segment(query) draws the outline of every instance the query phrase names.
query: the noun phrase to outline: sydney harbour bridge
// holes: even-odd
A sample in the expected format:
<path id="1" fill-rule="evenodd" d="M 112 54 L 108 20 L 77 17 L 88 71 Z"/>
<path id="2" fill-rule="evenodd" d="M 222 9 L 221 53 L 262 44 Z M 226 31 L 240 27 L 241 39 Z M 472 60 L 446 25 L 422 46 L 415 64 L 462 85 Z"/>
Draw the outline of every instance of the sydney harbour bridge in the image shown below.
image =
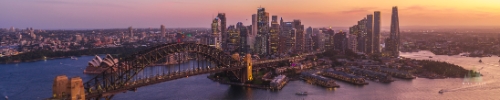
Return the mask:
<path id="1" fill-rule="evenodd" d="M 110 99 L 116 94 L 125 92 L 131 90 L 135 90 L 141 87 L 191 76 L 210 73 L 222 72 L 232 77 L 232 81 L 243 83 L 252 80 L 251 71 L 252 69 L 262 67 L 271 67 L 281 62 L 288 62 L 292 60 L 302 59 L 303 56 L 313 55 L 324 52 L 324 51 L 305 53 L 297 56 L 263 60 L 252 61 L 249 54 L 243 59 L 239 59 L 239 54 L 233 55 L 228 54 L 219 49 L 202 44 L 192 43 L 171 43 L 167 44 L 164 44 L 141 51 L 124 58 L 93 78 L 83 83 L 81 82 L 76 82 L 71 79 L 68 85 L 61 85 L 58 82 L 59 75 L 54 82 L 52 99 Z M 195 59 L 203 59 L 216 64 L 216 66 L 207 67 L 206 63 L 200 63 L 187 70 L 180 70 L 180 65 L 178 71 L 170 71 L 175 69 L 159 69 L 154 71 L 157 73 L 149 73 L 149 75 L 141 75 L 146 67 L 153 65 L 157 62 L 161 61 L 170 55 L 178 53 L 188 53 L 195 54 Z"/>

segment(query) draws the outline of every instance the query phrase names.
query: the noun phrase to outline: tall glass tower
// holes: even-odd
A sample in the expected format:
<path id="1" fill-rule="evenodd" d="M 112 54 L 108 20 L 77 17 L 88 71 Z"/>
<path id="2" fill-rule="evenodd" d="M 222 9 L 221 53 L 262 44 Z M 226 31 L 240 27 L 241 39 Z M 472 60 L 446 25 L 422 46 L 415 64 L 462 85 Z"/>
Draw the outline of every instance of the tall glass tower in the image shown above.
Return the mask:
<path id="1" fill-rule="evenodd" d="M 393 56 L 398 57 L 399 55 L 400 36 L 399 23 L 398 13 L 397 6 L 394 6 L 392 9 L 391 21 L 390 30 L 390 37 L 389 37 L 392 43 L 391 44 L 389 48 L 390 54 Z"/>
<path id="2" fill-rule="evenodd" d="M 380 32 L 381 22 L 381 18 L 380 11 L 376 11 L 374 12 L 373 31 L 373 52 L 376 53 L 380 53 Z"/>

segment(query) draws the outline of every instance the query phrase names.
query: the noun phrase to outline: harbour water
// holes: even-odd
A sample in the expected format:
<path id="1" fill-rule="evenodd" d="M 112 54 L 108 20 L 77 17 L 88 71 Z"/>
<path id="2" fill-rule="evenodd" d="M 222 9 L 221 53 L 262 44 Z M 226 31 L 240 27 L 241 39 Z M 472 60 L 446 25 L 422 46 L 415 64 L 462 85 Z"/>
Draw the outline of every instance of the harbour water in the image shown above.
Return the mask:
<path id="1" fill-rule="evenodd" d="M 354 85 L 338 80 L 336 82 L 341 88 L 327 89 L 320 86 L 309 84 L 303 81 L 290 81 L 281 91 L 274 91 L 225 85 L 214 82 L 207 78 L 207 74 L 189 77 L 139 88 L 135 93 L 131 91 L 115 95 L 114 99 L 119 100 L 143 100 L 186 99 L 193 100 L 216 99 L 245 99 L 268 100 L 324 100 L 339 99 L 343 100 L 362 99 L 368 99 L 372 100 L 377 99 L 389 100 L 394 99 L 410 99 L 441 100 L 445 99 L 458 100 L 463 99 L 472 100 L 495 99 L 500 99 L 500 66 L 499 57 L 493 57 L 475 58 L 459 56 L 435 55 L 428 51 L 422 51 L 410 53 L 400 53 L 404 57 L 418 59 L 430 59 L 449 62 L 465 67 L 467 69 L 482 69 L 481 72 L 484 75 L 480 81 L 470 82 L 467 84 L 462 78 L 436 79 L 417 78 L 412 80 L 396 79 L 391 83 L 381 83 L 368 80 L 369 85 L 361 86 Z M 93 77 L 93 75 L 86 75 L 82 72 L 88 61 L 92 59 L 92 56 L 78 57 L 78 60 L 72 60 L 69 58 L 14 64 L 0 64 L 0 96 L 7 96 L 12 100 L 36 100 L 50 97 L 52 92 L 52 83 L 55 76 L 64 74 L 69 77 L 78 76 L 82 77 L 86 81 Z M 195 60 L 181 65 L 181 69 L 189 68 L 196 64 Z M 309 95 L 305 96 L 296 95 L 294 93 L 307 91 Z M 443 89 L 446 90 L 443 94 L 437 92 Z M 160 67 L 151 67 L 147 69 L 154 69 Z M 173 66 L 172 69 L 177 69 L 177 66 Z M 480 58 L 483 62 L 478 62 Z"/>

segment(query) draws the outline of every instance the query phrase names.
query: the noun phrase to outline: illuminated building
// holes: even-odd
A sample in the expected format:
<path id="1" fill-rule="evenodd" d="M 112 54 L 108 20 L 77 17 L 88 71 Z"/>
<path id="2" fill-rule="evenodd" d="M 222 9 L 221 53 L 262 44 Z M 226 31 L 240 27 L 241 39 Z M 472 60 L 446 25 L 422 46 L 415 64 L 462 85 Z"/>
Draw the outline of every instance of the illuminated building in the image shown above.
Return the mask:
<path id="1" fill-rule="evenodd" d="M 209 40 L 209 46 L 216 47 L 214 48 L 221 49 L 222 51 L 221 44 L 221 39 L 220 28 L 221 30 L 220 22 L 219 18 L 214 18 L 213 22 L 212 20 L 211 28 L 212 32 L 211 36 Z"/>
<path id="2" fill-rule="evenodd" d="M 220 22 L 219 22 L 220 24 L 219 25 L 220 29 L 221 41 L 220 40 L 221 44 L 221 49 L 222 47 L 225 51 L 228 45 L 229 35 L 226 28 L 227 28 L 226 25 L 226 18 L 225 13 L 218 13 L 217 17 L 218 17 Z"/>
<path id="3" fill-rule="evenodd" d="M 230 25 L 227 29 L 227 33 L 229 33 L 229 39 L 227 43 L 227 47 L 223 49 L 226 49 L 230 51 L 234 51 L 236 49 L 240 46 L 240 33 L 239 29 L 237 29 L 234 25 Z"/>
<path id="4" fill-rule="evenodd" d="M 238 22 L 237 26 L 239 27 L 237 27 L 239 30 L 240 40 L 239 44 L 240 42 L 239 48 L 240 54 L 245 54 L 250 52 L 250 44 L 249 46 L 248 39 L 250 38 L 249 36 L 249 32 L 247 27 L 243 26 L 244 25 L 240 22 Z"/>
<path id="5" fill-rule="evenodd" d="M 282 48 L 284 52 L 293 52 L 294 48 L 295 50 L 296 36 L 296 31 L 294 27 L 293 26 L 293 22 L 283 22 L 281 32 L 282 37 L 285 37 L 283 38 L 286 42 L 284 44 L 284 48 Z"/>
<path id="6" fill-rule="evenodd" d="M 361 19 L 363 20 L 358 21 L 358 24 L 352 27 L 355 27 L 353 28 L 355 33 L 356 33 L 357 37 L 357 44 L 358 42 L 357 47 L 358 45 L 357 50 L 359 52 L 365 52 L 366 50 L 366 46 L 367 38 L 366 40 L 367 35 L 366 30 L 365 24 L 366 26 L 366 18 Z"/>
<path id="7" fill-rule="evenodd" d="M 269 33 L 270 33 L 270 53 L 273 54 L 277 53 L 278 51 L 279 41 L 279 37 L 280 31 L 279 33 L 280 28 L 279 30 L 280 25 L 279 25 L 277 20 L 277 16 L 272 16 L 271 29 Z"/>
<path id="8" fill-rule="evenodd" d="M 256 47 L 254 47 L 257 54 L 268 54 L 269 52 L 269 39 L 270 35 L 269 34 L 269 13 L 267 12 L 265 12 L 265 8 L 261 8 L 260 6 L 257 11 L 257 34 L 255 44 Z"/>
<path id="9" fill-rule="evenodd" d="M 293 23 L 293 25 L 296 30 L 296 39 L 295 52 L 303 52 L 304 50 L 305 45 L 305 41 L 304 26 L 302 25 L 300 20 L 294 20 Z"/>
<path id="10" fill-rule="evenodd" d="M 333 31 L 330 27 L 330 29 L 327 29 L 325 33 L 325 37 L 327 37 L 327 39 L 325 41 L 325 49 L 328 49 L 326 50 L 330 49 L 334 49 L 334 33 L 335 35 L 334 31 L 334 29 Z"/>

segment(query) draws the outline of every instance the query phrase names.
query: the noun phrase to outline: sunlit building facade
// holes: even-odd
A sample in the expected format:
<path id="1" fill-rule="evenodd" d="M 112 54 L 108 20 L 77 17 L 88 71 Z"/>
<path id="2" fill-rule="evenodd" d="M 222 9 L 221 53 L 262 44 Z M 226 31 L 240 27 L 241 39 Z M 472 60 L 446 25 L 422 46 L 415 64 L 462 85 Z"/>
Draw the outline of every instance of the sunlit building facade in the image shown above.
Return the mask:
<path id="1" fill-rule="evenodd" d="M 211 37 L 209 41 L 209 46 L 216 47 L 214 48 L 221 49 L 222 51 L 221 42 L 221 33 L 220 35 L 221 29 L 220 22 L 219 18 L 214 18 L 214 20 L 212 22 L 211 27 L 212 33 L 210 37 Z"/>
<path id="2" fill-rule="evenodd" d="M 393 7 L 392 10 L 391 20 L 390 31 L 390 35 L 388 39 L 385 40 L 386 44 L 385 49 L 388 55 L 394 57 L 398 57 L 399 55 L 400 36 L 399 24 L 398 11 L 397 7 Z"/>

